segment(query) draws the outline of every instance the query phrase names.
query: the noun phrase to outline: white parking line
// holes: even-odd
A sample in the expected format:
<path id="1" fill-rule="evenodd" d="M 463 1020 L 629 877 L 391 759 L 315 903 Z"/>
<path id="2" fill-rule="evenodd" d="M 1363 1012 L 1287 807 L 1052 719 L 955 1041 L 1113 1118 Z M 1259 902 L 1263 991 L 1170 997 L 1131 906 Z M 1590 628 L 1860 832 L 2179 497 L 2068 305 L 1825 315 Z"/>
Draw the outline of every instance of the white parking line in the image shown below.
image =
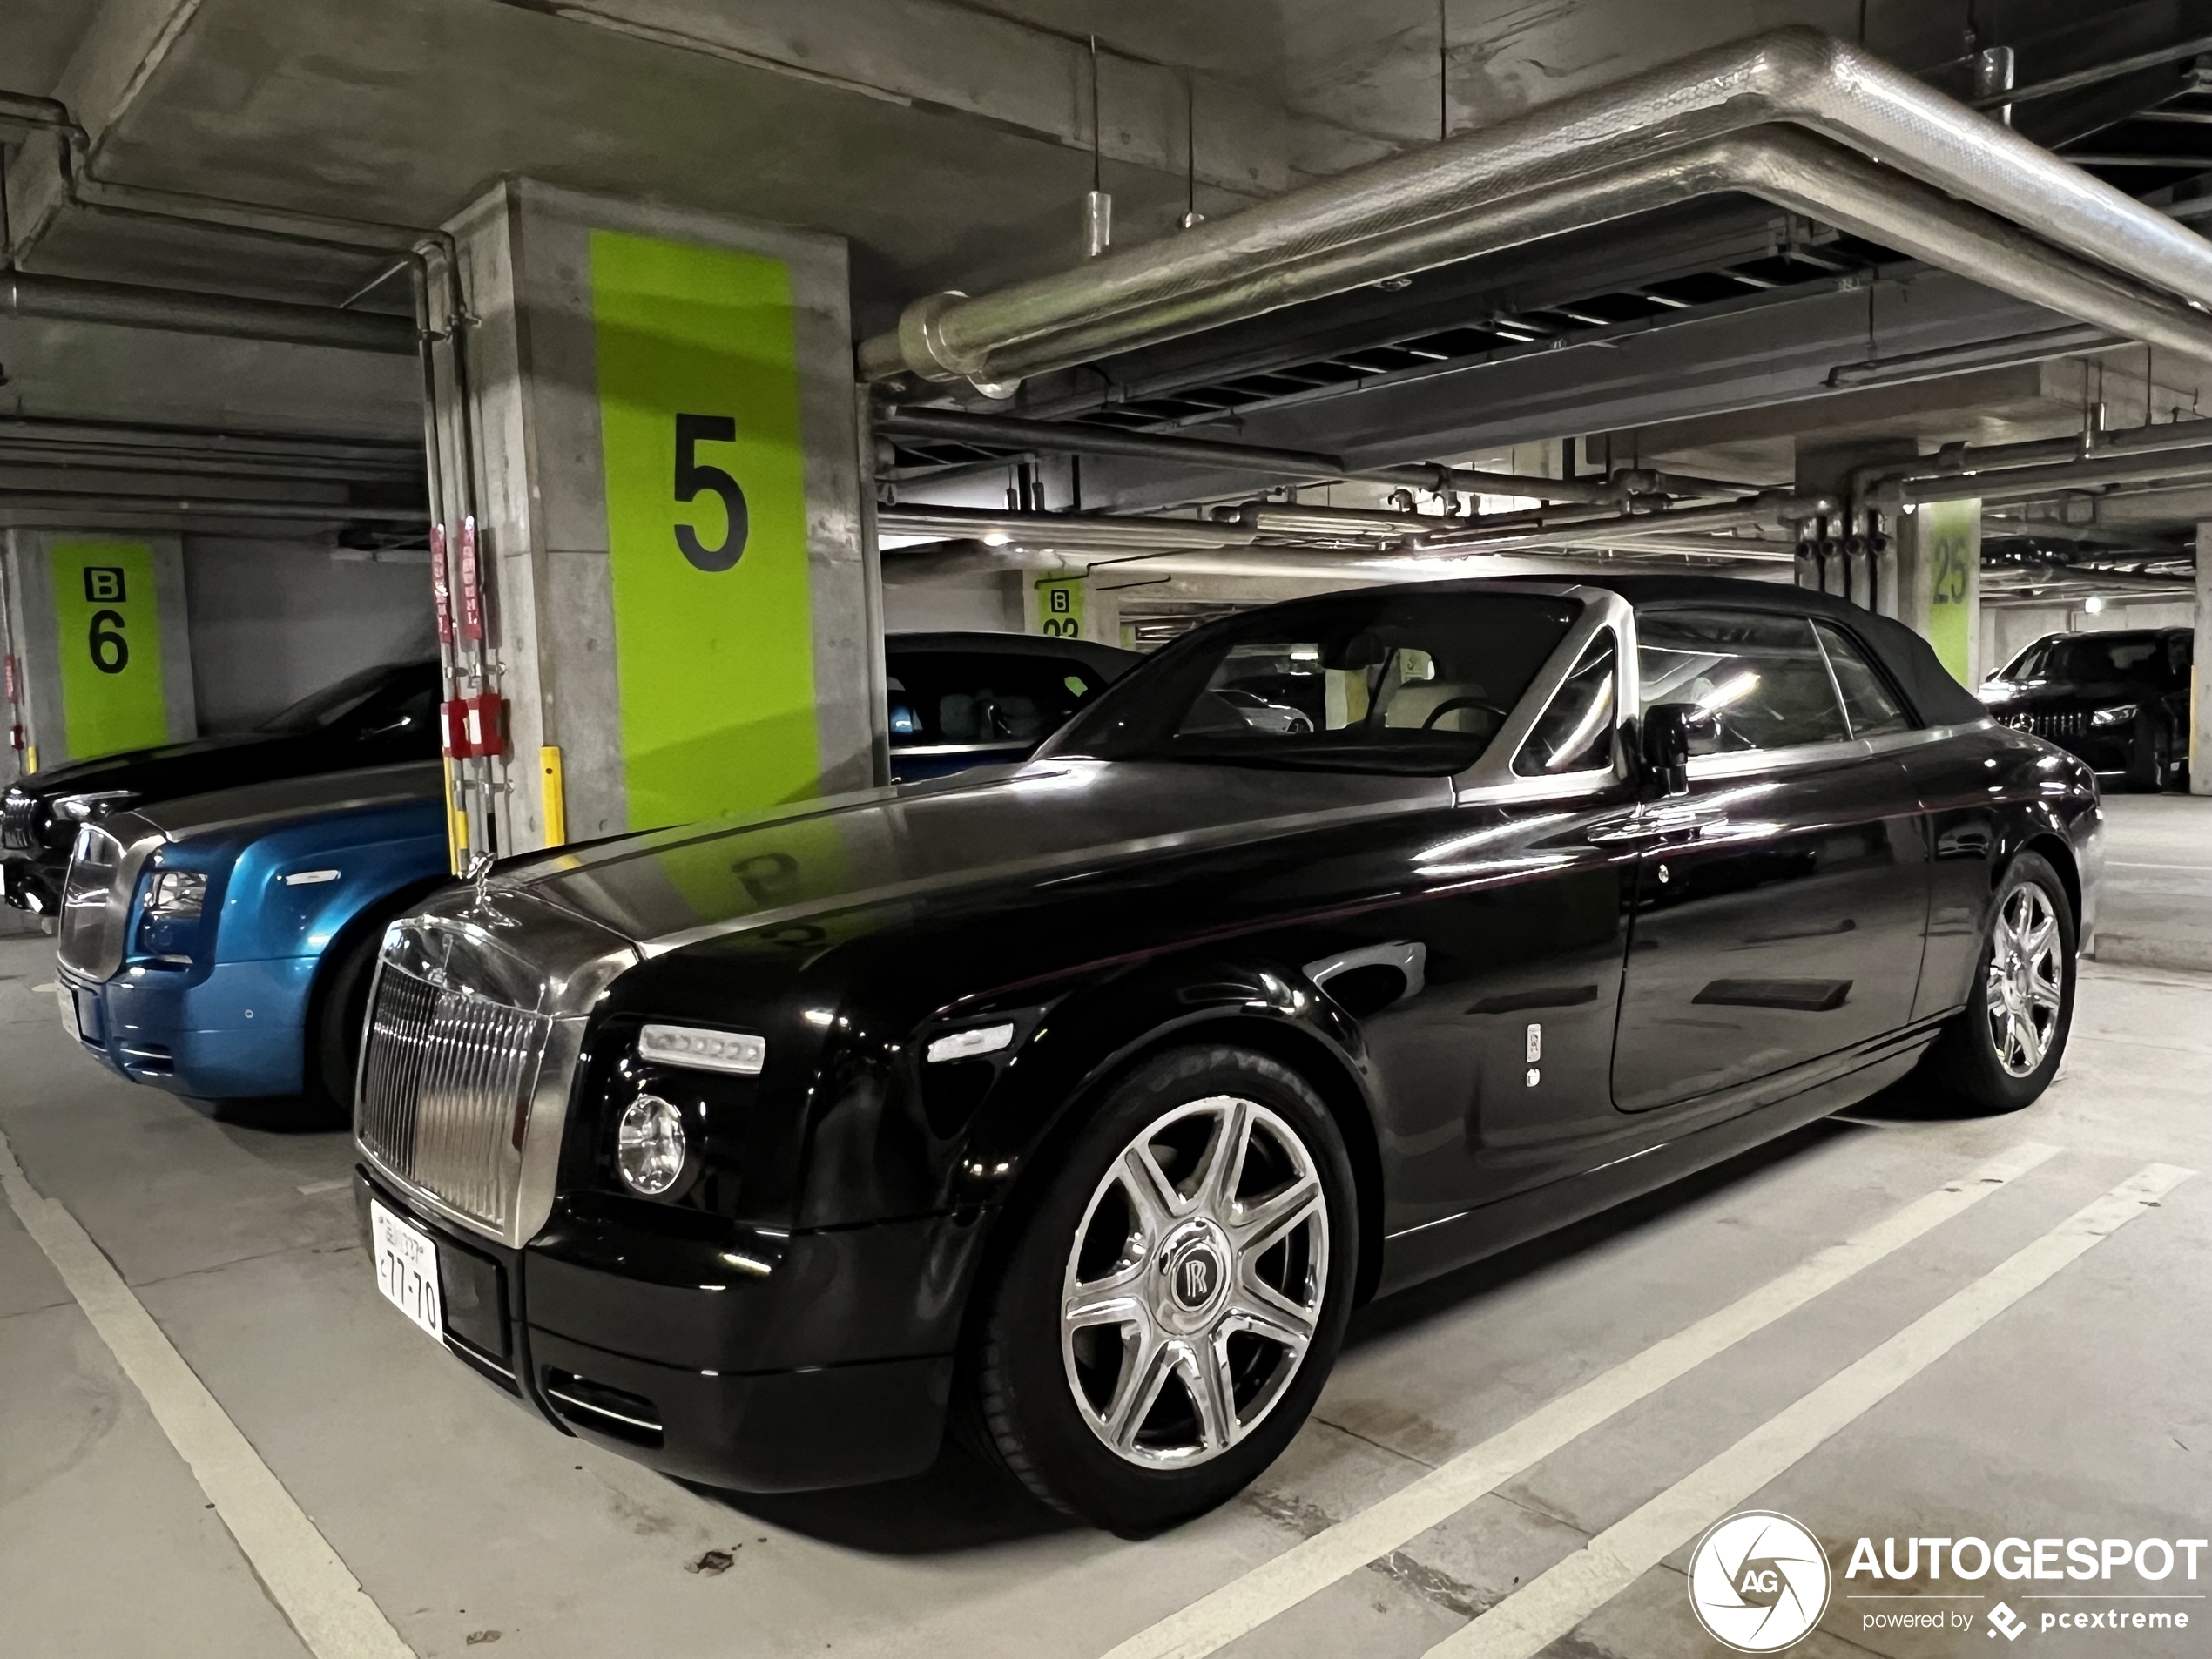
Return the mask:
<path id="1" fill-rule="evenodd" d="M 2058 1153 L 2056 1146 L 2025 1142 L 1905 1206 L 1844 1243 L 1824 1249 L 1745 1296 L 1606 1371 L 1348 1520 L 1329 1527 L 1116 1646 L 1105 1659 L 1199 1659 L 1409 1541 L 1511 1477 L 1679 1377 L 1901 1248 Z"/>
<path id="2" fill-rule="evenodd" d="M 1593 1540 L 1583 1548 L 1506 1597 L 1428 1653 L 1427 1659 L 1526 1659 L 1571 1629 L 1648 1570 L 2051 1278 L 2192 1175 L 2188 1170 L 2155 1163 L 2024 1248 Z"/>
<path id="3" fill-rule="evenodd" d="M 349 1190 L 354 1186 L 354 1177 L 350 1176 L 316 1181 L 299 1185 L 296 1190 L 302 1196 L 314 1196 Z"/>
<path id="4" fill-rule="evenodd" d="M 166 1338 L 100 1250 L 65 1207 L 33 1190 L 0 1135 L 0 1191 L 55 1268 L 233 1536 L 262 1585 L 315 1659 L 415 1659 L 415 1656 Z"/>

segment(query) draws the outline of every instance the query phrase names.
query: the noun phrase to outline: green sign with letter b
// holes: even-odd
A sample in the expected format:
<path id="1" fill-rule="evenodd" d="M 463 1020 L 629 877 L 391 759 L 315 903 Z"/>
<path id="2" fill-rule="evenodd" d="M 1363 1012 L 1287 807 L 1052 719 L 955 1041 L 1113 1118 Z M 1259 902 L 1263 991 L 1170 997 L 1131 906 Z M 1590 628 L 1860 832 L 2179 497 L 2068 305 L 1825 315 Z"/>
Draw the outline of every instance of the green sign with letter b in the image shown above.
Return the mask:
<path id="1" fill-rule="evenodd" d="M 139 541 L 69 540 L 55 543 L 50 550 L 50 569 L 57 628 L 65 739 L 71 759 L 84 759 L 162 744 L 169 738 L 161 661 L 159 615 L 151 547 Z"/>

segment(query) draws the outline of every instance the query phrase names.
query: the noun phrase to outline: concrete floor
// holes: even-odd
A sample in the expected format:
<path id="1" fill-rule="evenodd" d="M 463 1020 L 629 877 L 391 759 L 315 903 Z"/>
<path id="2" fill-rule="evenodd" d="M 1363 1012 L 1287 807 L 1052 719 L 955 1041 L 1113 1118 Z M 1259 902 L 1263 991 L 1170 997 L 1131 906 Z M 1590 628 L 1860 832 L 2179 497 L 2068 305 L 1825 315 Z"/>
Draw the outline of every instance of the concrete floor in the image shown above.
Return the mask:
<path id="1" fill-rule="evenodd" d="M 2171 795 L 2118 795 L 2106 799 L 2108 827 L 2107 879 L 2094 952 L 2101 961 L 2212 971 L 2212 815 L 2202 798 Z"/>
<path id="2" fill-rule="evenodd" d="M 1314 1421 L 1252 1493 L 1170 1536 L 1135 1544 L 1062 1523 L 957 1457 L 896 1487 L 762 1501 L 691 1489 L 562 1437 L 497 1396 L 378 1299 L 354 1229 L 344 1136 L 233 1121 L 111 1079 L 68 1046 L 51 1005 L 50 941 L 0 939 L 0 1126 L 31 1188 L 80 1221 L 166 1337 L 416 1655 L 1007 1655 L 1093 1659 L 1824 1249 L 2025 1142 L 2059 1149 L 2020 1177 L 1537 1460 L 1445 1520 L 1218 1649 L 1237 1656 L 1420 1656 L 1561 1561 L 2153 1161 L 2212 1173 L 2212 976 L 2101 963 L 2085 966 L 2069 1062 L 2047 1098 L 2019 1116 L 1956 1122 L 1904 1091 L 1635 1206 L 1365 1311 Z M 1799 1654 L 1982 1652 L 1993 1582 L 1943 1584 L 1974 1628 L 1940 1635 L 1868 1630 L 1867 1581 L 1840 1576 L 1857 1536 L 2204 1537 L 2212 1528 L 2212 1324 L 2205 1320 L 2212 1178 L 2188 1179 L 1745 1495 L 1696 1517 L 1680 1540 L 1737 1507 L 1784 1511 L 1824 1541 L 1838 1577 L 1825 1617 Z M 115 1359 L 8 1204 L 0 1204 L 0 1652 L 10 1656 L 296 1656 L 306 1649 Z M 1716 1653 L 1690 1617 L 1677 1546 L 1547 1649 L 1561 1656 Z M 2037 1652 L 2202 1653 L 2204 1631 L 2033 1634 Z M 2155 802 L 2155 832 L 2187 849 L 2212 842 L 2212 803 Z M 2024 1615 L 2077 1604 L 2022 1598 L 2082 1587 L 2033 1582 L 2000 1587 Z M 2117 1588 L 2202 1596 L 2204 1579 Z"/>

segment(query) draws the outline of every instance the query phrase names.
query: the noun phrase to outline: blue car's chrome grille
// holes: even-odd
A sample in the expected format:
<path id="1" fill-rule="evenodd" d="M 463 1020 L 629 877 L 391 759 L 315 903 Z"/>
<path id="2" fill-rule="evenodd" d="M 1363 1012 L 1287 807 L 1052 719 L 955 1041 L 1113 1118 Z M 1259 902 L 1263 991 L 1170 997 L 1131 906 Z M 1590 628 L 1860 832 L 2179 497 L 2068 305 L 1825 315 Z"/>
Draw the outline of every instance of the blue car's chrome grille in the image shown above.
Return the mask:
<path id="1" fill-rule="evenodd" d="M 489 1230 L 504 1233 L 515 1217 L 529 1105 L 552 1022 L 546 1016 L 502 1005 L 463 987 L 437 985 L 386 961 L 381 970 L 360 1070 L 355 1130 L 361 1146 L 387 1172 Z"/>

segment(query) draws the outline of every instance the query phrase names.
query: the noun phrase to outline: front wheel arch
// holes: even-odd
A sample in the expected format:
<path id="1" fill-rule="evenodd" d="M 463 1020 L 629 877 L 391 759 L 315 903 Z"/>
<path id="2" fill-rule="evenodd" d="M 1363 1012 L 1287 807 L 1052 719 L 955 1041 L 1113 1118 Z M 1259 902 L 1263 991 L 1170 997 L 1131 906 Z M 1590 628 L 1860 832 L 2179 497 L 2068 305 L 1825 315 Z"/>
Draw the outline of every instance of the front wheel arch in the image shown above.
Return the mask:
<path id="1" fill-rule="evenodd" d="M 2072 844 L 2062 835 L 2046 828 L 2026 839 L 2012 856 L 1993 864 L 1991 877 L 1991 896 L 1993 900 L 2011 871 L 2013 859 L 2021 853 L 2036 853 L 2047 861 L 2060 878 L 2078 928 L 2083 916 L 2083 888 Z"/>
<path id="2" fill-rule="evenodd" d="M 303 1081 L 311 1094 L 319 1087 L 327 1089 L 325 1025 L 341 972 L 351 955 L 369 936 L 380 934 L 391 920 L 448 883 L 451 878 L 442 874 L 418 880 L 365 902 L 334 935 L 320 954 L 310 987 L 303 1028 Z M 350 1122 L 353 1103 L 350 1088 L 332 1103 L 345 1111 Z"/>
<path id="3" fill-rule="evenodd" d="M 1015 1179 L 995 1205 L 990 1234 L 970 1281 L 969 1303 L 962 1316 L 962 1352 L 968 1351 L 979 1303 L 973 1288 L 988 1283 L 1001 1265 L 1015 1229 L 1005 1225 L 1048 1180 L 1055 1152 L 1071 1139 L 1123 1079 L 1161 1054 L 1177 1048 L 1218 1045 L 1247 1048 L 1276 1061 L 1298 1075 L 1321 1098 L 1343 1138 L 1354 1177 L 1356 1270 L 1352 1294 L 1354 1306 L 1371 1298 L 1381 1276 L 1383 1191 L 1379 1138 L 1372 1106 L 1348 1060 L 1323 1038 L 1292 1022 L 1226 1009 L 1165 1022 L 1100 1057 L 1054 1109 L 1050 1123 L 1019 1153 Z M 967 1154 L 972 1159 L 984 1157 L 984 1143 L 971 1141 Z"/>

